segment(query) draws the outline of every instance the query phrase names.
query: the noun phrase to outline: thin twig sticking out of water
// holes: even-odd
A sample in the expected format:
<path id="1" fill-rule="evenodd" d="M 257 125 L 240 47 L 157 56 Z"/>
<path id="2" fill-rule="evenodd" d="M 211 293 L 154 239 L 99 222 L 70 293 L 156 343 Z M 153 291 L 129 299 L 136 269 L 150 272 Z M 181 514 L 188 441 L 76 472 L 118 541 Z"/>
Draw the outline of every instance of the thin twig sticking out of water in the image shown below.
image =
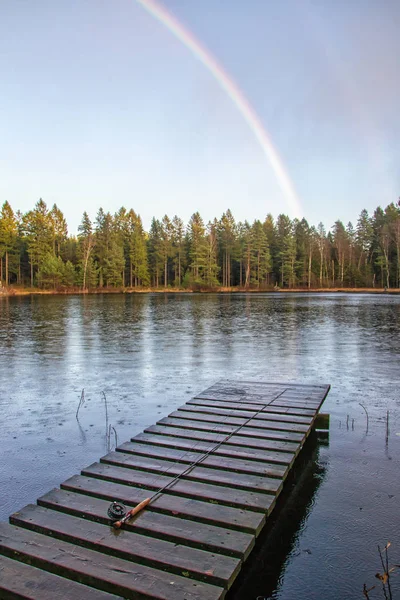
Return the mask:
<path id="1" fill-rule="evenodd" d="M 112 431 L 114 432 L 115 444 L 115 448 L 117 447 L 118 443 L 117 433 L 114 427 L 110 423 L 109 425 L 108 412 L 108 408 L 106 395 L 104 391 L 102 391 L 102 395 L 104 400 L 105 407 L 106 427 L 106 447 L 108 452 L 110 452 L 111 448 L 111 437 Z"/>
<path id="2" fill-rule="evenodd" d="M 361 403 L 358 404 L 364 409 L 364 412 L 365 410 L 367 420 L 366 433 L 368 433 L 369 423 L 369 417 L 368 412 L 365 406 Z"/>
<path id="3" fill-rule="evenodd" d="M 382 566 L 383 572 L 382 574 L 378 573 L 377 572 L 376 577 L 381 581 L 384 595 L 386 600 L 392 600 L 392 593 L 390 585 L 390 572 L 394 571 L 395 567 L 389 568 L 388 549 L 392 543 L 388 542 L 382 552 L 380 547 L 378 544 L 378 550 Z M 383 552 L 385 553 L 385 557 L 383 557 Z M 385 587 L 387 583 L 387 588 Z"/>
<path id="4" fill-rule="evenodd" d="M 389 410 L 387 410 L 386 427 L 386 436 L 385 440 L 386 442 L 386 446 L 388 446 L 389 432 L 390 434 L 389 427 Z"/>
<path id="5" fill-rule="evenodd" d="M 381 582 L 382 586 L 382 590 L 385 600 L 393 600 L 393 597 L 390 582 L 390 576 L 400 565 L 395 564 L 394 566 L 390 567 L 389 565 L 388 548 L 392 545 L 389 541 L 385 546 L 382 551 L 378 544 L 378 550 L 382 567 L 383 573 L 376 573 L 375 577 Z M 363 594 L 367 600 L 369 600 L 369 593 L 377 586 L 371 586 L 369 589 L 364 582 L 363 589 Z"/>
<path id="6" fill-rule="evenodd" d="M 106 435 L 108 431 L 108 414 L 107 399 L 104 391 L 102 391 L 102 395 L 104 400 L 105 407 L 106 425 Z"/>
<path id="7" fill-rule="evenodd" d="M 365 583 L 363 585 L 363 594 L 367 600 L 369 600 L 369 592 L 371 592 L 377 586 L 373 586 L 369 588 L 368 589 Z"/>
<path id="8" fill-rule="evenodd" d="M 118 439 L 116 429 L 110 424 L 108 429 L 107 438 L 107 451 L 110 452 L 111 450 L 111 439 L 112 431 L 114 432 L 115 448 L 118 446 Z"/>
<path id="9" fill-rule="evenodd" d="M 83 405 L 85 401 L 85 396 L 84 389 L 82 389 L 81 395 L 78 406 L 76 413 L 76 419 L 78 419 L 78 414 L 80 409 Z"/>
<path id="10" fill-rule="evenodd" d="M 109 450 L 109 431 L 108 414 L 108 410 L 106 394 L 103 390 L 101 393 L 104 400 L 105 410 L 105 436 L 106 448 L 108 452 Z"/>
<path id="11" fill-rule="evenodd" d="M 104 405 L 106 409 L 106 447 L 107 449 L 109 445 L 108 426 L 108 414 L 107 401 L 107 397 L 103 390 L 102 394 L 104 399 Z"/>
<path id="12" fill-rule="evenodd" d="M 112 425 L 112 430 L 114 431 L 115 439 L 115 449 L 118 445 L 118 439 L 116 430 Z"/>

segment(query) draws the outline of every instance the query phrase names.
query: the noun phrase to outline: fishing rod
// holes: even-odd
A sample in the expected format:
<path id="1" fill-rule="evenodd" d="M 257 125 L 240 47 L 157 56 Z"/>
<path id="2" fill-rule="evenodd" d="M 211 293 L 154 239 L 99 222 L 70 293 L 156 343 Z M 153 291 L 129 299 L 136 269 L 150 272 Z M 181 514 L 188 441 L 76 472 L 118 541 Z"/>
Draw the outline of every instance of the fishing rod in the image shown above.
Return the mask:
<path id="1" fill-rule="evenodd" d="M 160 495 L 176 483 L 177 480 L 190 473 L 195 467 L 199 465 L 209 456 L 218 449 L 221 445 L 225 443 L 242 428 L 246 426 L 250 421 L 254 419 L 266 408 L 286 392 L 288 388 L 286 388 L 276 396 L 269 402 L 262 405 L 259 410 L 231 432 L 222 440 L 218 442 L 209 450 L 192 463 L 183 471 L 166 484 L 160 488 L 151 496 L 145 499 L 131 509 L 125 515 L 124 507 L 120 504 L 116 502 L 112 503 L 108 510 L 109 517 L 115 521 L 112 524 L 115 529 L 120 529 L 125 523 L 151 503 L 155 501 Z M 163 475 L 175 465 L 172 465 L 160 475 Z M 195 446 L 200 442 L 200 439 L 190 451 L 193 451 Z M 236 409 L 232 409 L 231 414 L 233 414 Z M 231 415 L 229 414 L 224 418 L 226 419 Z M 244 402 L 239 402 L 239 404 L 244 404 Z"/>

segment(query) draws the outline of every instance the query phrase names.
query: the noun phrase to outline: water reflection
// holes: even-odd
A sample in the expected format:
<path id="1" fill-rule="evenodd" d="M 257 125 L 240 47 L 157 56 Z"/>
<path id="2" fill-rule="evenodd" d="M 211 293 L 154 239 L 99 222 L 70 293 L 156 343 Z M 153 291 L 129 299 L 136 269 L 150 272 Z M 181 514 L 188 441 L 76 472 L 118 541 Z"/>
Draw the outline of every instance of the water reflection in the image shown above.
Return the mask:
<path id="1" fill-rule="evenodd" d="M 246 564 L 240 577 L 228 595 L 227 600 L 236 600 L 263 599 L 271 598 L 283 579 L 286 565 L 291 559 L 292 554 L 301 552 L 312 553 L 312 548 L 299 548 L 299 541 L 302 532 L 306 526 L 309 515 L 312 509 L 319 489 L 327 473 L 327 467 L 320 455 L 320 444 L 315 434 L 308 442 L 298 459 L 295 469 L 288 480 L 270 519 L 265 529 L 258 540 L 252 555 L 252 560 Z"/>
<path id="2" fill-rule="evenodd" d="M 67 299 L 67 312 L 65 298 L 58 296 L 55 297 L 53 302 L 48 302 L 46 296 L 33 296 L 28 299 L 30 311 L 30 313 L 25 315 L 24 329 L 25 331 L 25 341 L 30 343 L 30 351 L 39 354 L 45 359 L 63 358 L 66 348 L 64 342 L 67 329 L 68 317 L 68 306 L 74 299 L 71 297 Z"/>
<path id="3" fill-rule="evenodd" d="M 36 382 L 45 375 L 51 383 L 58 377 L 58 392 L 61 396 L 72 385 L 75 392 L 96 381 L 98 390 L 110 385 L 149 387 L 175 376 L 180 383 L 210 380 L 234 373 L 254 377 L 270 377 L 319 381 L 321 377 L 342 386 L 350 400 L 360 391 L 360 380 L 363 388 L 371 389 L 386 384 L 373 373 L 385 372 L 385 380 L 395 381 L 399 379 L 397 359 L 400 353 L 400 297 L 371 296 L 284 294 L 211 294 L 133 294 L 126 295 L 42 296 L 0 299 L 0 350 L 8 365 L 0 364 L 0 375 L 17 393 L 25 384 L 37 389 Z M 48 394 L 43 389 L 42 394 L 45 404 Z"/>

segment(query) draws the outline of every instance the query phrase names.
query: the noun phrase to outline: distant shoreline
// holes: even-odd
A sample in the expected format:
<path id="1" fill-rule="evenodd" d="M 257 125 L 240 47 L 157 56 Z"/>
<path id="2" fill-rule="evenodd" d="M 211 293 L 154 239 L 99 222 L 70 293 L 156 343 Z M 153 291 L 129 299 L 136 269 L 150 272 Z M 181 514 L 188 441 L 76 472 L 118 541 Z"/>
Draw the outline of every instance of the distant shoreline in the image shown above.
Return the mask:
<path id="1" fill-rule="evenodd" d="M 20 288 L 11 286 L 7 288 L 4 287 L 0 289 L 0 297 L 24 296 L 35 295 L 88 295 L 111 294 L 147 294 L 151 293 L 164 294 L 191 294 L 195 293 L 206 294 L 224 294 L 247 293 L 276 294 L 299 293 L 317 293 L 378 294 L 400 294 L 400 288 L 385 289 L 383 288 L 342 288 L 338 287 L 326 288 L 281 288 L 261 289 L 248 289 L 236 287 L 228 288 L 203 289 L 143 288 L 105 288 L 86 291 L 77 288 L 61 290 L 42 290 L 34 288 Z"/>

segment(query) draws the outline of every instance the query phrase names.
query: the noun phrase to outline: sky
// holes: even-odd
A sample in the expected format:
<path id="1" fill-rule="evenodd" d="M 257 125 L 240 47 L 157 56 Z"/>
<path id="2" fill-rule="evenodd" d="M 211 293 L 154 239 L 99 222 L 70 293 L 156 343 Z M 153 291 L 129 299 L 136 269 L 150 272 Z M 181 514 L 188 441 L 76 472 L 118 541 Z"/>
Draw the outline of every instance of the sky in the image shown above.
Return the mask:
<path id="1" fill-rule="evenodd" d="M 41 197 L 50 208 L 55 202 L 67 218 L 70 234 L 75 234 L 85 209 L 93 221 L 99 208 L 115 213 L 122 205 L 140 214 L 147 230 L 152 218 L 179 215 L 185 222 L 198 210 L 205 221 L 220 217 L 229 207 L 237 221 L 263 219 L 269 213 L 305 217 L 312 226 L 322 221 L 328 230 L 337 219 L 356 224 L 360 212 L 396 202 L 400 194 L 400 2 L 394 0 L 165 0 L 157 3 L 189 37 L 182 39 L 144 7 L 154 0 L 0 0 L 0 204 L 8 200 L 14 210 L 29 211 Z M 205 63 L 193 52 L 199 45 L 207 55 Z M 217 78 L 209 64 L 218 65 Z"/>

